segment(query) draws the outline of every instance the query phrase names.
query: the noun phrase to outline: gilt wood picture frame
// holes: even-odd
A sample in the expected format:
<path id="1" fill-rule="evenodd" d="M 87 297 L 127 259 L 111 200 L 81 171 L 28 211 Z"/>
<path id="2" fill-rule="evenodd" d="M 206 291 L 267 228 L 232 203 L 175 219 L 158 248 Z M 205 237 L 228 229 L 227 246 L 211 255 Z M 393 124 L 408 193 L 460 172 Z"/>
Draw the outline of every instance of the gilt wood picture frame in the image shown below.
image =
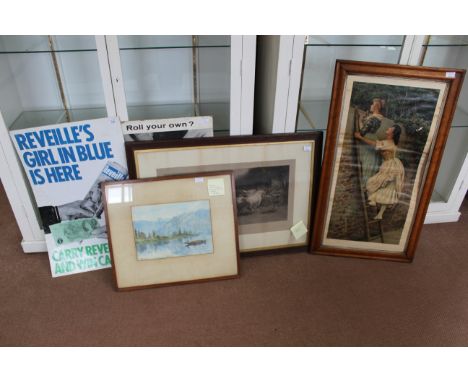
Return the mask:
<path id="1" fill-rule="evenodd" d="M 233 170 L 236 181 L 236 199 L 239 227 L 239 240 L 241 254 L 262 254 L 306 250 L 309 246 L 320 166 L 322 141 L 322 132 L 296 134 L 282 134 L 259 136 L 239 136 L 151 142 L 126 142 L 127 159 L 130 179 L 206 171 Z M 304 226 L 308 233 L 296 238 L 290 229 L 298 224 Z"/>
<path id="2" fill-rule="evenodd" d="M 102 183 L 102 187 L 115 287 L 120 291 L 190 283 L 203 281 L 231 279 L 239 276 L 239 250 L 236 207 L 234 196 L 235 185 L 231 171 L 190 174 L 156 178 Z"/>
<path id="3" fill-rule="evenodd" d="M 326 141 L 313 235 L 309 251 L 315 254 L 384 259 L 411 263 L 413 258 L 431 196 L 465 72 L 457 69 L 433 68 L 338 60 L 336 64 Z"/>

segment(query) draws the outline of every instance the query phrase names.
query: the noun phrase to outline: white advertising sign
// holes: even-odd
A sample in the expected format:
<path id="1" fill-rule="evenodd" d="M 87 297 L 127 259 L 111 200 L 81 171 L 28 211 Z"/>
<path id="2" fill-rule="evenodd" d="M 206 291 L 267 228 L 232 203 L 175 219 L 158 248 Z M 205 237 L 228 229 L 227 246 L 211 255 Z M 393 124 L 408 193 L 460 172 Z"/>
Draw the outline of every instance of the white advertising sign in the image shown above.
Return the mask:
<path id="1" fill-rule="evenodd" d="M 31 185 L 43 224 L 53 277 L 111 267 L 100 184 L 102 181 L 122 180 L 128 177 L 123 138 L 120 127 L 120 121 L 113 117 L 93 120 L 75 122 L 11 131 L 10 134 Z"/>
<path id="2" fill-rule="evenodd" d="M 196 117 L 190 117 L 163 119 L 127 121 L 121 123 L 122 131 L 126 141 L 151 140 L 178 138 L 205 137 L 209 137 L 213 136 L 213 118 L 210 116 L 200 116 Z"/>

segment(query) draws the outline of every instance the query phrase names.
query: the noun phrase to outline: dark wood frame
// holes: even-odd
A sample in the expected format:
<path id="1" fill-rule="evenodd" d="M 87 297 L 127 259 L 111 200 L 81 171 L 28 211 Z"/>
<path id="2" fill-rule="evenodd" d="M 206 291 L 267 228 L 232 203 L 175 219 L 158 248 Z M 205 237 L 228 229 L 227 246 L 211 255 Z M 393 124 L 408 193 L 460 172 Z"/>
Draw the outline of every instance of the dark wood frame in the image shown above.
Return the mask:
<path id="1" fill-rule="evenodd" d="M 331 105 L 330 105 L 326 144 L 319 190 L 313 235 L 309 251 L 314 254 L 380 259 L 404 262 L 412 262 L 433 189 L 456 106 L 457 100 L 466 70 L 455 69 L 423 67 L 351 61 L 337 60 L 335 70 Z M 413 225 L 409 234 L 407 247 L 405 252 L 376 251 L 336 248 L 322 245 L 325 226 L 326 212 L 333 173 L 334 159 L 337 146 L 337 136 L 339 128 L 345 82 L 348 75 L 365 75 L 411 79 L 436 80 L 446 82 L 448 87 L 445 103 L 439 126 L 428 165 L 415 213 Z"/>
<path id="2" fill-rule="evenodd" d="M 117 291 L 127 291 L 159 287 L 188 284 L 209 281 L 226 280 L 240 277 L 240 258 L 238 229 L 237 216 L 237 208 L 235 198 L 235 180 L 233 175 L 233 171 L 218 171 L 216 172 L 208 172 L 170 176 L 166 176 L 154 178 L 137 179 L 120 181 L 116 182 L 112 181 L 101 183 L 102 196 L 105 214 L 109 248 L 112 266 L 114 286 Z M 119 287 L 118 285 L 116 269 L 113 254 L 111 233 L 109 223 L 109 218 L 107 208 L 107 201 L 105 189 L 108 186 L 153 182 L 180 179 L 188 179 L 196 177 L 201 177 L 216 176 L 219 175 L 229 175 L 231 180 L 231 187 L 234 219 L 236 252 L 237 274 L 228 276 L 222 276 L 202 279 L 165 283 L 161 283 L 138 286 L 126 287 Z"/>
<path id="3" fill-rule="evenodd" d="M 126 142 L 125 146 L 130 179 L 136 179 L 135 152 L 139 150 L 177 148 L 186 148 L 204 146 L 226 146 L 244 144 L 273 143 L 306 140 L 314 141 L 314 165 L 312 179 L 309 222 L 310 220 L 310 228 L 306 245 L 274 248 L 249 251 L 242 251 L 240 255 L 256 255 L 301 252 L 307 250 L 311 241 L 312 230 L 314 222 L 314 213 L 316 204 L 318 187 L 320 176 L 323 135 L 322 131 L 311 132 L 288 134 L 259 135 L 241 136 L 227 136 L 170 140 Z"/>

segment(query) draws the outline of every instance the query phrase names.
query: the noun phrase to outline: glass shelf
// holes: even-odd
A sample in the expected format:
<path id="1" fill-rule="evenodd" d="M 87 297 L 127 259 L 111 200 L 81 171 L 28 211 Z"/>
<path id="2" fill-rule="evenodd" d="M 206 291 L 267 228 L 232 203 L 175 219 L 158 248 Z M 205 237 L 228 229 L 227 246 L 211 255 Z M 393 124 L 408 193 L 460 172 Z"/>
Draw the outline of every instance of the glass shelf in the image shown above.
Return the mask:
<path id="1" fill-rule="evenodd" d="M 437 36 L 431 36 L 426 44 L 423 44 L 424 47 L 451 47 L 464 46 L 468 46 L 468 36 L 452 35 L 441 35 Z"/>
<path id="2" fill-rule="evenodd" d="M 404 36 L 395 35 L 389 36 L 382 35 L 378 36 L 366 35 L 349 35 L 345 36 L 339 35 L 322 35 L 318 36 L 308 36 L 308 40 L 306 46 L 357 46 L 398 47 L 402 46 Z"/>
<path id="3" fill-rule="evenodd" d="M 297 132 L 320 130 L 325 131 L 328 123 L 328 115 L 331 100 L 315 100 L 313 101 L 303 101 L 299 104 L 297 128 Z M 451 128 L 459 129 L 460 128 L 468 128 L 468 113 L 464 111 L 461 107 L 457 107 L 452 124 Z"/>
<path id="4" fill-rule="evenodd" d="M 179 104 L 175 105 L 157 105 L 135 106 L 129 106 L 129 112 L 130 120 L 188 117 L 195 115 L 195 108 L 194 104 Z M 62 123 L 66 123 L 66 114 L 64 110 L 39 110 L 37 111 L 24 111 L 19 116 L 9 127 L 9 131 Z M 204 103 L 199 105 L 199 115 L 204 116 L 213 116 L 214 135 L 229 135 L 229 125 L 230 107 L 229 103 Z M 70 113 L 72 121 L 77 121 L 90 119 L 105 118 L 107 113 L 105 108 L 84 108 L 82 109 L 71 109 Z"/>
<path id="5" fill-rule="evenodd" d="M 52 40 L 53 40 L 54 49 L 52 51 L 49 42 L 48 36 L 43 35 L 41 36 L 3 36 L 0 42 L 0 54 L 34 54 L 47 53 L 88 52 L 97 52 L 95 40 L 94 36 L 53 36 Z"/>
<path id="6" fill-rule="evenodd" d="M 19 130 L 28 128 L 63 123 L 67 122 L 65 110 L 39 110 L 37 111 L 23 111 L 13 123 L 9 126 L 9 130 Z M 105 108 L 94 108 L 72 109 L 70 110 L 70 114 L 72 121 L 76 121 L 90 119 L 103 118 L 107 116 L 107 112 Z"/>
<path id="7" fill-rule="evenodd" d="M 165 49 L 176 49 L 209 48 L 230 48 L 230 36 L 192 36 L 188 35 L 186 36 L 119 36 L 118 38 L 120 50 L 142 50 Z M 196 43 L 194 44 L 194 38 L 196 39 Z"/>
<path id="8" fill-rule="evenodd" d="M 129 106 L 129 120 L 156 119 L 186 117 L 190 117 L 197 114 L 203 116 L 212 116 L 213 120 L 214 132 L 218 134 L 225 132 L 229 133 L 229 125 L 230 107 L 229 103 L 201 103 L 198 108 L 199 112 L 197 112 L 194 104 L 157 105 L 135 106 Z M 18 130 L 32 127 L 43 126 L 62 123 L 66 123 L 66 114 L 64 110 L 40 110 L 36 111 L 23 111 L 16 120 L 9 126 L 9 130 Z M 105 118 L 107 114 L 106 110 L 103 106 L 102 108 L 93 108 L 71 109 L 70 113 L 72 121 L 77 121 L 90 119 Z"/>
<path id="9" fill-rule="evenodd" d="M 215 133 L 229 132 L 230 118 L 230 106 L 229 102 L 221 102 L 219 103 L 201 103 L 197 106 L 192 103 L 188 103 L 161 105 L 129 105 L 128 108 L 129 120 L 162 119 L 168 118 L 189 117 L 197 115 L 202 116 L 213 116 L 213 129 Z"/>
<path id="10" fill-rule="evenodd" d="M 230 46 L 228 45 L 188 45 L 184 46 L 174 46 L 142 47 L 138 47 L 120 48 L 121 51 L 134 50 L 159 50 L 178 49 L 190 49 L 197 48 L 195 49 L 210 48 L 230 48 Z"/>
<path id="11" fill-rule="evenodd" d="M 43 53 L 92 52 L 97 52 L 94 36 L 54 36 L 53 41 L 55 50 L 51 50 L 47 36 L 9 36 L 0 46 L 0 54 L 26 54 Z M 166 49 L 219 48 L 230 48 L 230 36 L 196 36 L 197 41 L 194 46 L 192 36 L 118 36 L 120 50 L 143 50 Z"/>

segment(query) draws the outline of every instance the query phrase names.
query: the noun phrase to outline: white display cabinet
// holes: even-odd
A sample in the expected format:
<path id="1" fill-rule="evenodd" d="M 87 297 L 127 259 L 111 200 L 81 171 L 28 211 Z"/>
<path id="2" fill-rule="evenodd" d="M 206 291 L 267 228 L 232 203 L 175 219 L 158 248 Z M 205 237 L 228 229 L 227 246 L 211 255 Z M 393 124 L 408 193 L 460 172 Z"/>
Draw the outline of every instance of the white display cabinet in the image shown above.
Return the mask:
<path id="1" fill-rule="evenodd" d="M 9 136 L 10 130 L 96 118 L 117 116 L 123 121 L 131 119 L 151 119 L 203 115 L 213 115 L 215 135 L 229 135 L 252 134 L 253 105 L 256 41 L 255 36 L 33 36 L 0 36 L 0 153 L 0 175 L 23 238 L 22 247 L 25 252 L 40 252 L 46 250 L 43 231 L 37 215 L 37 208 L 28 183 Z"/>
<path id="2" fill-rule="evenodd" d="M 462 88 L 446 146 L 426 219 L 426 223 L 449 222 L 457 221 L 460 216 L 459 210 L 468 189 L 468 80 L 465 76 L 465 82 Z M 412 64 L 420 64 L 428 66 L 468 69 L 468 36 L 424 36 L 424 40 L 420 49 L 415 50 Z"/>
<path id="3" fill-rule="evenodd" d="M 320 130 L 326 132 L 336 59 L 341 59 L 401 64 L 468 68 L 468 45 L 466 36 L 367 36 L 262 36 L 258 38 L 257 51 L 257 67 L 263 69 L 258 71 L 256 82 L 255 119 L 256 133 L 283 133 Z M 465 82 L 463 87 L 432 199 L 426 218 L 425 223 L 457 221 L 460 215 L 459 210 L 468 186 L 468 164 L 467 160 L 468 140 L 468 86 Z"/>
<path id="4" fill-rule="evenodd" d="M 112 94 L 107 98 L 103 73 L 107 65 L 103 59 L 105 51 L 99 51 L 94 36 L 1 36 L 0 41 L 0 124 L 0 176 L 23 238 L 22 245 L 24 252 L 37 252 L 46 250 L 43 232 L 32 192 L 9 135 L 11 130 L 92 118 L 98 118 L 115 114 L 115 107 L 107 101 L 112 99 Z"/>
<path id="5" fill-rule="evenodd" d="M 258 61 L 257 66 L 262 69 L 257 78 L 257 96 L 255 110 L 255 125 L 259 132 L 268 133 L 284 133 L 300 131 L 325 130 L 327 126 L 329 106 L 333 81 L 335 63 L 336 59 L 344 59 L 392 63 L 403 63 L 401 57 L 406 55 L 405 45 L 408 39 L 403 36 L 259 36 L 258 41 Z"/>
<path id="6" fill-rule="evenodd" d="M 185 117 L 192 116 L 213 116 L 214 135 L 251 135 L 253 127 L 253 108 L 256 37 L 250 36 L 106 36 L 106 44 L 110 62 L 112 85 L 114 89 L 117 113 L 124 120 Z"/>

